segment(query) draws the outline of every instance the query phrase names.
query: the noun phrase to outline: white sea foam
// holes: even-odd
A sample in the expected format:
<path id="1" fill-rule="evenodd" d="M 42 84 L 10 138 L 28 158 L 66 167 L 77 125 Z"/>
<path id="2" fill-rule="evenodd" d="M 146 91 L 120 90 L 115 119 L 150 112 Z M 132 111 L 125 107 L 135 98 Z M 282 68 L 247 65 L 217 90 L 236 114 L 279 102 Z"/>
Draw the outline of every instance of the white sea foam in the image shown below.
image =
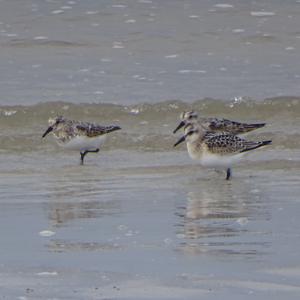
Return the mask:
<path id="1" fill-rule="evenodd" d="M 53 10 L 51 13 L 55 15 L 58 14 L 62 14 L 66 11 L 59 9 L 61 10 Z"/>
<path id="2" fill-rule="evenodd" d="M 94 94 L 97 95 L 103 95 L 105 93 L 102 91 L 95 91 Z"/>
<path id="3" fill-rule="evenodd" d="M 120 4 L 115 4 L 117 5 L 112 5 L 113 8 L 125 8 L 128 6 Z"/>
<path id="4" fill-rule="evenodd" d="M 251 14 L 251 16 L 260 17 L 265 17 L 274 16 L 275 14 L 275 12 L 261 11 L 253 11 L 249 14 Z"/>
<path id="5" fill-rule="evenodd" d="M 101 62 L 112 62 L 112 59 L 104 58 L 103 59 L 102 57 Z"/>
<path id="6" fill-rule="evenodd" d="M 81 68 L 83 69 L 79 69 L 78 72 L 85 73 L 90 72 L 90 69 L 88 68 Z"/>
<path id="7" fill-rule="evenodd" d="M 3 115 L 8 117 L 13 115 L 17 113 L 17 111 L 15 110 L 4 110 L 3 113 Z"/>
<path id="8" fill-rule="evenodd" d="M 126 23 L 130 23 L 128 24 L 132 23 L 136 23 L 136 20 L 134 19 L 129 19 L 124 22 Z"/>
<path id="9" fill-rule="evenodd" d="M 179 70 L 178 73 L 183 74 L 197 73 L 201 74 L 205 74 L 208 72 L 205 70 L 192 70 L 187 69 L 183 70 Z"/>
<path id="10" fill-rule="evenodd" d="M 221 8 L 233 8 L 234 6 L 235 5 L 224 3 L 223 4 L 221 3 L 219 4 L 215 4 L 214 7 Z"/>
<path id="11" fill-rule="evenodd" d="M 243 29 L 236 28 L 238 29 L 233 29 L 232 32 L 235 33 L 241 33 L 245 32 L 245 30 Z"/>
<path id="12" fill-rule="evenodd" d="M 57 276 L 58 274 L 58 272 L 54 271 L 52 272 L 42 272 L 36 273 L 36 275 L 41 276 Z"/>
<path id="13" fill-rule="evenodd" d="M 50 39 L 46 36 L 36 36 L 35 35 L 34 40 L 47 40 Z"/>
<path id="14" fill-rule="evenodd" d="M 97 10 L 95 11 L 86 11 L 85 13 L 88 15 L 95 15 L 99 13 L 99 11 Z"/>
<path id="15" fill-rule="evenodd" d="M 171 54 L 173 55 L 166 55 L 165 58 L 176 58 L 180 55 L 176 54 Z"/>
<path id="16" fill-rule="evenodd" d="M 123 49 L 124 48 L 124 44 L 123 46 L 122 42 L 113 42 L 113 47 L 111 48 L 118 49 Z"/>
<path id="17" fill-rule="evenodd" d="M 61 10 L 68 10 L 72 9 L 72 6 L 63 6 L 62 5 Z"/>
<path id="18" fill-rule="evenodd" d="M 136 115 L 140 113 L 140 110 L 137 108 L 132 108 L 130 111 L 131 114 L 135 114 Z"/>
<path id="19" fill-rule="evenodd" d="M 2 34 L 5 36 L 8 37 L 17 37 L 18 35 L 19 34 L 11 33 Z M 4 32 L 5 32 L 5 31 L 4 30 Z"/>
<path id="20" fill-rule="evenodd" d="M 128 229 L 129 228 L 125 225 L 119 225 L 118 228 L 118 230 L 123 231 Z"/>
<path id="21" fill-rule="evenodd" d="M 42 230 L 44 231 L 40 231 L 39 234 L 40 236 L 45 237 L 50 237 L 56 234 L 55 232 L 48 230 Z"/>

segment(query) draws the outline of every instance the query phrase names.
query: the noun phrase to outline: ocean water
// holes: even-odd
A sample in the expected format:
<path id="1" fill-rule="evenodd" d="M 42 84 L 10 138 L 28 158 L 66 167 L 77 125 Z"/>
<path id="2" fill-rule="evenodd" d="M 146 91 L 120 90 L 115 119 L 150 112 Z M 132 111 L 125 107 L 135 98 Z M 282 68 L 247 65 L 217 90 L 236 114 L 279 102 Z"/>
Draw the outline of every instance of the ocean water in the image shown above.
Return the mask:
<path id="1" fill-rule="evenodd" d="M 141 0 L 101 0 L 69 1 L 49 0 L 41 1 L 27 0 L 21 1 L 1 0 L 0 23 L 1 71 L 0 78 L 1 97 L 0 104 L 35 104 L 40 102 L 61 101 L 76 103 L 103 103 L 128 104 L 161 102 L 167 100 L 181 100 L 190 102 L 208 97 L 226 100 L 242 97 L 246 97 L 262 100 L 266 98 L 282 96 L 300 96 L 298 63 L 300 56 L 298 49 L 300 44 L 299 21 L 300 4 L 297 0 L 241 1 L 222 2 L 207 0 L 200 1 L 160 0 L 145 1 Z"/>
<path id="2" fill-rule="evenodd" d="M 60 1 L 56 0 L 30 1 L 2 0 L 0 4 L 0 129 L 0 237 L 0 299 L 220 299 L 300 299 L 299 233 L 300 127 L 299 56 L 299 1 L 167 1 L 142 0 L 102 1 L 89 0 Z M 274 144 L 249 154 L 241 164 L 233 168 L 233 178 L 229 182 L 224 180 L 225 175 L 203 168 L 189 158 L 184 145 L 174 149 L 173 145 L 180 135 L 171 133 L 178 123 L 180 112 L 195 109 L 201 116 L 218 116 L 240 121 L 267 123 L 266 127 L 249 133 L 245 138 L 256 140 L 272 139 Z M 42 139 L 49 117 L 61 115 L 74 119 L 120 125 L 123 129 L 110 134 L 99 154 L 88 154 L 84 166 L 79 165 L 79 153 L 61 149 L 50 135 Z"/>

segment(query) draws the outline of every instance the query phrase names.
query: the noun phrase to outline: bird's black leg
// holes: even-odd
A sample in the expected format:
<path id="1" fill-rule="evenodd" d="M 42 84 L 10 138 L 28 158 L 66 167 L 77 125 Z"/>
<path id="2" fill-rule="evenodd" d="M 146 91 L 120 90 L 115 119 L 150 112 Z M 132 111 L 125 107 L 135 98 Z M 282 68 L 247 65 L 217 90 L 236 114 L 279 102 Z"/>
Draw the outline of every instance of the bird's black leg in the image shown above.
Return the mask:
<path id="1" fill-rule="evenodd" d="M 227 168 L 226 175 L 226 180 L 229 180 L 231 177 L 231 169 L 229 168 Z"/>
<path id="2" fill-rule="evenodd" d="M 81 163 L 79 164 L 83 165 L 84 163 L 84 159 L 85 155 L 90 151 L 85 150 L 87 151 L 81 152 L 80 151 L 81 159 Z"/>
<path id="3" fill-rule="evenodd" d="M 99 152 L 99 148 L 95 150 L 87 150 L 83 152 L 80 152 L 81 158 L 81 165 L 85 164 L 84 163 L 84 158 L 86 154 L 90 152 L 91 153 L 95 153 Z"/>

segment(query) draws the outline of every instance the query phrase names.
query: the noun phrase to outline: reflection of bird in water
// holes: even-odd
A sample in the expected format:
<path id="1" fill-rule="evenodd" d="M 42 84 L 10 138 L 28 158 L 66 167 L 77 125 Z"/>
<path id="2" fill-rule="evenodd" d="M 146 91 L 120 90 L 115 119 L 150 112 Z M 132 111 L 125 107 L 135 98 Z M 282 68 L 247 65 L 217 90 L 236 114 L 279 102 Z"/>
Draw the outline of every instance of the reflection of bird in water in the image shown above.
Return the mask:
<path id="1" fill-rule="evenodd" d="M 174 147 L 183 142 L 186 141 L 188 153 L 192 159 L 199 160 L 202 166 L 207 167 L 226 170 L 226 180 L 230 179 L 231 175 L 231 169 L 232 165 L 237 163 L 241 160 L 245 153 L 269 144 L 272 142 L 270 141 L 248 141 L 237 136 L 227 133 L 214 133 L 206 131 L 202 126 L 188 123 L 185 127 L 185 133 L 174 145 Z"/>
<path id="2" fill-rule="evenodd" d="M 49 127 L 45 132 L 42 137 L 44 138 L 47 134 L 51 132 L 59 142 L 60 145 L 67 149 L 73 150 L 80 151 L 81 157 L 81 164 L 85 163 L 84 162 L 84 158 L 87 153 L 95 153 L 99 152 L 101 146 L 104 142 L 107 134 L 114 131 L 122 129 L 118 126 L 113 125 L 107 126 L 103 126 L 93 123 L 76 121 L 67 119 L 61 116 L 52 119 L 51 117 L 49 120 Z"/>
<path id="3" fill-rule="evenodd" d="M 177 232 L 177 236 L 179 240 L 178 250 L 187 255 L 197 255 L 201 254 L 218 255 L 255 255 L 264 249 L 268 244 L 266 240 L 259 235 L 257 239 L 253 239 L 253 233 L 247 225 L 249 219 L 257 219 L 259 220 L 267 218 L 263 209 L 263 202 L 258 201 L 258 195 L 250 192 L 252 189 L 246 184 L 235 183 L 228 185 L 222 181 L 217 185 L 211 185 L 206 182 L 200 182 L 187 193 L 185 206 L 178 207 L 176 214 L 180 217 Z M 249 241 L 249 233 L 251 234 L 251 240 Z"/>
<path id="4" fill-rule="evenodd" d="M 89 219 L 100 218 L 106 215 L 112 215 L 118 212 L 119 210 L 117 203 L 113 201 L 111 202 L 101 202 L 97 201 L 91 201 L 75 202 L 71 203 L 67 202 L 66 203 L 58 202 L 51 202 L 49 205 L 49 218 L 52 222 L 54 226 L 61 226 L 71 221 L 83 219 Z"/>
<path id="5" fill-rule="evenodd" d="M 214 190 L 213 189 L 197 191 L 198 192 L 189 192 L 187 195 L 187 200 L 186 207 L 183 219 L 185 231 L 185 235 L 187 238 L 196 239 L 201 237 L 218 236 L 226 234 L 229 235 L 234 233 L 234 228 L 228 226 L 220 225 L 224 220 L 229 223 L 247 215 L 247 209 L 239 199 L 232 199 L 232 187 L 227 185 L 223 187 L 220 186 Z"/>
<path id="6" fill-rule="evenodd" d="M 227 132 L 233 134 L 240 134 L 248 132 L 265 126 L 265 123 L 244 123 L 233 121 L 227 119 L 209 118 L 199 118 L 197 113 L 194 111 L 187 111 L 189 112 L 184 112 L 180 114 L 181 122 L 173 132 L 176 133 L 177 131 L 188 123 L 191 123 L 197 125 L 203 126 L 206 130 L 214 132 Z"/>

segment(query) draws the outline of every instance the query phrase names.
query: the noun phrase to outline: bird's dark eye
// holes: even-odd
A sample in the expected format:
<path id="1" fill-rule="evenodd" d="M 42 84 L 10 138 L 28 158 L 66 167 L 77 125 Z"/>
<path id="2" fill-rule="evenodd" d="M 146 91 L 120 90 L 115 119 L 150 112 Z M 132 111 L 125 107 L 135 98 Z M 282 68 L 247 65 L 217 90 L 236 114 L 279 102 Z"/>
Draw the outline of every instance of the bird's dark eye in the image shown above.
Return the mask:
<path id="1" fill-rule="evenodd" d="M 188 118 L 188 119 L 192 119 L 192 118 L 191 114 Z"/>

